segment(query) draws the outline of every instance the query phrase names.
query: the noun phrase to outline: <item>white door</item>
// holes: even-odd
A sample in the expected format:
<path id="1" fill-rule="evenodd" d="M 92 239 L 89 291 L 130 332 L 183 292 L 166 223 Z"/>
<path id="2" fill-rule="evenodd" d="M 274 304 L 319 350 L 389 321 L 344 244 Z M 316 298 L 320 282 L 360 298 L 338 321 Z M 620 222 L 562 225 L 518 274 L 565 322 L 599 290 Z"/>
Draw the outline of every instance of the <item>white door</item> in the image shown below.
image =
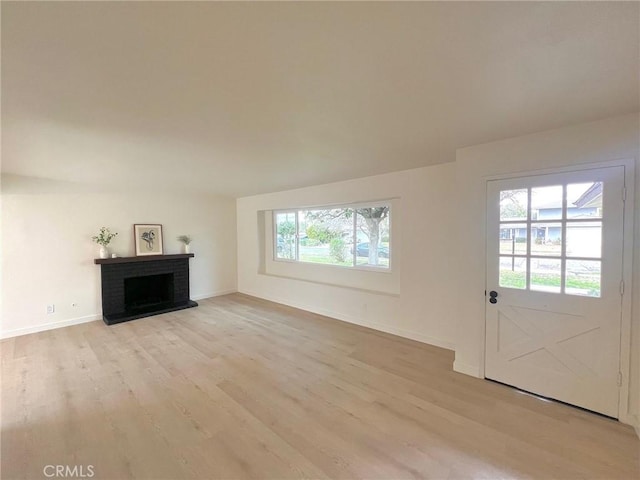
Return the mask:
<path id="1" fill-rule="evenodd" d="M 487 182 L 487 233 L 486 353 L 485 377 L 610 416 L 618 418 L 621 317 L 621 299 L 624 199 L 624 167 L 608 167 L 559 174 L 528 176 Z"/>

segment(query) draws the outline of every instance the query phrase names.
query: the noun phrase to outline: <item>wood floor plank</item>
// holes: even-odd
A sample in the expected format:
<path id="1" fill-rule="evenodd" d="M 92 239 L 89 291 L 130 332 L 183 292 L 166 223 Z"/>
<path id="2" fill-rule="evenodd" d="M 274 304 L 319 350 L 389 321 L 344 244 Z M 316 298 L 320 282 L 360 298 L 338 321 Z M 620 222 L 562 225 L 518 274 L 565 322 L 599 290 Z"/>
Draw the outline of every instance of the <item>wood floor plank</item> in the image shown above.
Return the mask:
<path id="1" fill-rule="evenodd" d="M 320 478 L 425 479 L 507 478 L 556 479 L 592 478 L 625 480 L 640 478 L 640 443 L 632 429 L 612 420 L 562 404 L 545 401 L 499 384 L 452 372 L 453 352 L 244 295 L 236 294 L 200 301 L 200 307 L 112 326 L 95 322 L 4 340 L 0 343 L 2 369 L 0 474 L 3 479 L 42 479 L 45 465 L 93 466 L 95 479 L 271 479 Z"/>

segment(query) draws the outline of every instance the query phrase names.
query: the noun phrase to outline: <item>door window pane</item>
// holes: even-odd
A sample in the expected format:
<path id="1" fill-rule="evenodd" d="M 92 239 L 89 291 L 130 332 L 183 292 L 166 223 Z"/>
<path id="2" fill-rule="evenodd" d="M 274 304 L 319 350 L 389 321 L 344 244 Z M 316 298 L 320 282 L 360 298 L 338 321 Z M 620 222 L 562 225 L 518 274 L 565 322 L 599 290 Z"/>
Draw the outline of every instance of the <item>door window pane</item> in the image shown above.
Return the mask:
<path id="1" fill-rule="evenodd" d="M 533 290 L 554 293 L 561 293 L 561 259 L 544 259 L 532 258 L 531 262 L 530 289 Z"/>
<path id="2" fill-rule="evenodd" d="M 525 257 L 513 257 L 501 256 L 499 259 L 499 286 L 507 288 L 526 289 L 527 262 Z"/>
<path id="3" fill-rule="evenodd" d="M 602 229 L 602 222 L 568 222 L 566 230 L 566 254 L 570 257 L 578 257 L 601 258 Z"/>
<path id="4" fill-rule="evenodd" d="M 556 186 L 549 186 L 532 188 L 531 193 L 531 216 L 532 220 L 557 220 L 562 219 L 563 199 L 563 187 L 560 185 Z"/>
<path id="5" fill-rule="evenodd" d="M 275 239 L 276 243 L 276 258 L 281 259 L 295 259 L 295 243 L 296 229 L 295 212 L 282 212 L 276 214 L 275 218 L 276 222 L 276 235 Z"/>
<path id="6" fill-rule="evenodd" d="M 528 200 L 528 193 L 527 189 L 518 189 L 516 190 L 505 190 L 500 192 L 500 221 L 521 220 L 527 220 Z"/>
<path id="7" fill-rule="evenodd" d="M 356 261 L 356 265 L 363 266 L 369 266 L 385 268 L 389 268 L 390 247 L 389 210 L 388 206 L 381 206 L 356 209 L 356 246 L 350 245 L 349 250 L 350 254 L 353 254 L 355 249 Z"/>
<path id="8" fill-rule="evenodd" d="M 567 260 L 566 264 L 565 281 L 565 290 L 567 294 L 595 297 L 601 297 L 601 261 L 571 260 Z"/>
<path id="9" fill-rule="evenodd" d="M 590 183 L 571 184 L 567 185 L 567 219 L 577 219 L 602 218 L 603 182 L 588 182 Z"/>
<path id="10" fill-rule="evenodd" d="M 603 228 L 603 182 L 599 181 L 540 186 L 501 191 L 499 200 L 500 214 L 498 249 L 499 255 L 499 286 L 509 288 L 528 289 L 533 291 L 597 297 L 601 296 L 601 275 Z"/>
<path id="11" fill-rule="evenodd" d="M 531 230 L 531 237 L 532 241 L 531 250 L 531 255 L 556 256 L 560 256 L 562 249 L 562 223 L 544 223 L 532 223 Z"/>
<path id="12" fill-rule="evenodd" d="M 499 236 L 500 254 L 514 254 L 527 255 L 527 223 L 522 224 L 501 224 L 500 229 Z"/>

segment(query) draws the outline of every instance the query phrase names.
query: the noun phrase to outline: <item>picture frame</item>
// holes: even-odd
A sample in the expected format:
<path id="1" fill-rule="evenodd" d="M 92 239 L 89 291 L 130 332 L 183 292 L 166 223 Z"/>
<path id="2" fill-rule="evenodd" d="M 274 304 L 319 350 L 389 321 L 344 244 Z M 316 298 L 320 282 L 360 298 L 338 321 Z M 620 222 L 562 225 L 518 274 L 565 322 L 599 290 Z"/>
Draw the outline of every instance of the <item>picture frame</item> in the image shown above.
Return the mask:
<path id="1" fill-rule="evenodd" d="M 135 255 L 138 256 L 159 255 L 163 255 L 163 239 L 162 224 L 134 224 L 133 227 L 134 233 Z"/>

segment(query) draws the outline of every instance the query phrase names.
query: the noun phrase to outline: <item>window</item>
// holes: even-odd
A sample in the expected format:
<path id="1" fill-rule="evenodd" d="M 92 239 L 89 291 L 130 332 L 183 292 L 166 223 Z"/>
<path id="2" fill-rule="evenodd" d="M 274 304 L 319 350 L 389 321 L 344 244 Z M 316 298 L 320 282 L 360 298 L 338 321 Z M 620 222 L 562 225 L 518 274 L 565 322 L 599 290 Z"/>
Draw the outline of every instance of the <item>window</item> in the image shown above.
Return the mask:
<path id="1" fill-rule="evenodd" d="M 363 205 L 325 208 L 313 208 L 274 212 L 274 247 L 276 260 L 283 260 L 351 267 L 389 269 L 390 263 L 390 219 L 391 207 L 387 202 Z"/>
<path id="2" fill-rule="evenodd" d="M 601 258 L 602 252 L 603 182 L 590 182 L 500 191 L 499 264 L 499 283 L 501 287 L 595 297 L 601 297 Z"/>

